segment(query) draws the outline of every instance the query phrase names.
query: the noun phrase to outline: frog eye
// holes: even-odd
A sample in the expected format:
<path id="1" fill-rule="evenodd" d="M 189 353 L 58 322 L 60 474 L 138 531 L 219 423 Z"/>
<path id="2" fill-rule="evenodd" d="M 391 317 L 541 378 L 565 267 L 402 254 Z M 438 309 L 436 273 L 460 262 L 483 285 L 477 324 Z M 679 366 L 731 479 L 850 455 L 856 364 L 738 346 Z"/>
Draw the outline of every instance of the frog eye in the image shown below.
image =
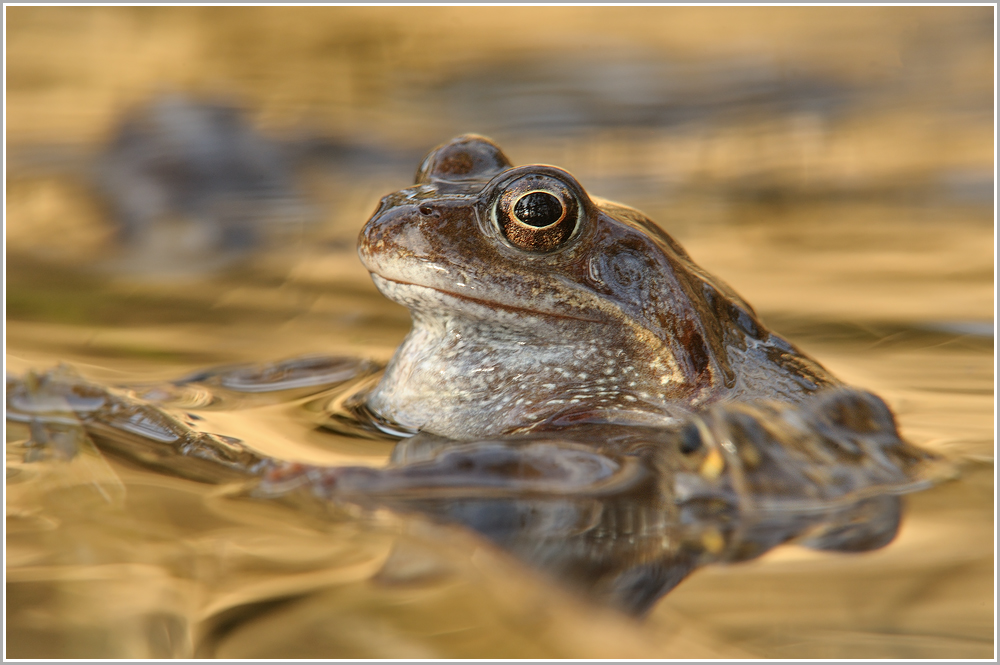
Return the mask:
<path id="1" fill-rule="evenodd" d="M 509 243 L 519 249 L 535 252 L 551 252 L 563 246 L 572 236 L 578 225 L 580 205 L 577 197 L 561 180 L 545 175 L 534 174 L 518 178 L 504 188 L 497 199 L 495 207 L 495 220 L 500 231 Z"/>
<path id="2" fill-rule="evenodd" d="M 537 190 L 522 194 L 514 203 L 512 218 L 522 224 L 535 228 L 544 228 L 549 227 L 563 220 L 566 214 L 566 207 L 558 197 L 548 192 Z"/>

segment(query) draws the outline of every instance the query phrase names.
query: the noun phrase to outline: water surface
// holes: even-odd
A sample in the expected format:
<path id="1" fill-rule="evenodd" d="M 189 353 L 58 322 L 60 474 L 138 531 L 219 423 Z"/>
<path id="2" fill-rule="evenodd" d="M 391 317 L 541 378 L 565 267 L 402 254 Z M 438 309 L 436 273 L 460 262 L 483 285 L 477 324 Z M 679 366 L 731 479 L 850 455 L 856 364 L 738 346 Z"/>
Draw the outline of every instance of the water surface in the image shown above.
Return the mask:
<path id="1" fill-rule="evenodd" d="M 390 509 L 256 496 L 239 481 L 208 485 L 105 456 L 84 438 L 71 455 L 39 454 L 24 424 L 7 422 L 7 653 L 8 657 L 532 657 L 986 658 L 994 654 L 994 394 L 993 57 L 991 8 L 400 9 L 396 8 L 24 8 L 8 9 L 6 363 L 9 376 L 65 364 L 102 386 L 159 385 L 210 367 L 321 354 L 385 363 L 409 328 L 408 312 L 378 295 L 353 253 L 356 235 L 381 195 L 408 185 L 424 150 L 471 130 L 496 138 L 515 163 L 552 163 L 572 171 L 591 193 L 640 207 L 683 244 L 698 264 L 730 283 L 769 323 L 848 383 L 874 391 L 890 404 L 907 439 L 953 459 L 960 478 L 907 497 L 903 529 L 889 546 L 868 554 L 825 554 L 786 544 L 748 563 L 706 566 L 688 577 L 641 621 L 590 600 L 468 530 Z M 270 141 L 308 147 L 294 167 L 296 191 L 312 212 L 250 251 L 223 256 L 199 240 L 197 219 L 163 219 L 144 246 L 123 246 L 95 165 L 124 113 L 164 92 L 231 103 Z M 221 402 L 185 404 L 203 430 L 241 439 L 261 454 L 313 464 L 382 467 L 394 448 L 391 438 L 348 436 L 319 425 L 306 392 L 266 398 L 217 387 Z"/>

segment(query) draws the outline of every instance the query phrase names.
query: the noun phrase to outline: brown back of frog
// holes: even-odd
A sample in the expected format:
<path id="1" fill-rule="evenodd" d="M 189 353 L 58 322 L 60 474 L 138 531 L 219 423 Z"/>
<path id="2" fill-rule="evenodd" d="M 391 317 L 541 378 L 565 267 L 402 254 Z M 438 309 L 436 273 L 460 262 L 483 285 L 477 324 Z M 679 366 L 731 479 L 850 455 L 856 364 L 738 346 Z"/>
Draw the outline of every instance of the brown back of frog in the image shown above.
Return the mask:
<path id="1" fill-rule="evenodd" d="M 699 267 L 676 240 L 639 211 L 619 204 L 597 199 L 600 209 L 619 222 L 637 230 L 649 238 L 661 252 L 694 317 L 677 317 L 675 310 L 661 309 L 660 333 L 663 338 L 676 337 L 702 382 L 713 386 L 714 399 L 773 398 L 796 401 L 824 387 L 839 385 L 838 381 L 824 368 L 786 340 L 770 331 L 751 306 L 727 284 Z"/>

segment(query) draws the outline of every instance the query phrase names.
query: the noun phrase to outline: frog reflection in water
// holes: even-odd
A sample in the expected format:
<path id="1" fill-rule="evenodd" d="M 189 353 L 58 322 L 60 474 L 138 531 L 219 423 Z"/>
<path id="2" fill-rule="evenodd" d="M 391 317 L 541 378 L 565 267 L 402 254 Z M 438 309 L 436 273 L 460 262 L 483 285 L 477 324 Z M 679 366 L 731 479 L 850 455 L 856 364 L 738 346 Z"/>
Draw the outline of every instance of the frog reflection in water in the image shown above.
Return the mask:
<path id="1" fill-rule="evenodd" d="M 102 449 L 164 471 L 215 482 L 251 473 L 259 496 L 294 496 L 301 491 L 331 501 L 422 514 L 438 522 L 464 525 L 580 592 L 639 615 L 696 568 L 711 562 L 748 560 L 792 539 L 821 550 L 862 551 L 884 546 L 899 530 L 901 494 L 926 487 L 938 473 L 940 459 L 901 440 L 887 405 L 870 393 L 848 388 L 784 340 L 766 330 L 746 303 L 726 286 L 697 267 L 675 241 L 635 210 L 589 197 L 569 173 L 546 165 L 513 168 L 498 146 L 481 137 L 465 135 L 435 150 L 422 163 L 414 186 L 385 197 L 361 233 L 358 252 L 381 292 L 410 309 L 414 326 L 372 390 L 363 389 L 374 369 L 351 359 L 304 359 L 275 365 L 204 372 L 163 388 L 121 394 L 54 373 L 7 385 L 8 418 L 31 423 L 34 441 L 60 440 L 39 424 L 52 403 L 67 404 Z M 401 437 L 387 467 L 314 467 L 265 458 L 247 444 L 198 432 L 167 413 L 172 404 L 191 404 L 174 393 L 192 388 L 224 397 L 233 393 L 315 395 L 313 404 L 330 408 L 323 427 L 358 434 L 358 423 Z"/>

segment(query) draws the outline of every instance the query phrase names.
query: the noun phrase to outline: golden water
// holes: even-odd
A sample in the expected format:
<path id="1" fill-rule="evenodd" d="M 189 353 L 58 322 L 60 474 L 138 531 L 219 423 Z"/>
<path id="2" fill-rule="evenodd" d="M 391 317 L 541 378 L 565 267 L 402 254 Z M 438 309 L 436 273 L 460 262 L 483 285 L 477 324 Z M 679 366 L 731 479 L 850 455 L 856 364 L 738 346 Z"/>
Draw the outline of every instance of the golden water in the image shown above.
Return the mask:
<path id="1" fill-rule="evenodd" d="M 888 548 L 861 555 L 818 553 L 787 544 L 750 563 L 702 568 L 638 621 L 585 601 L 468 532 L 393 514 L 332 508 L 326 516 L 117 463 L 91 450 L 68 461 L 23 462 L 24 426 L 7 424 L 7 657 L 758 657 L 985 658 L 995 655 L 994 442 L 993 8 L 35 8 L 7 8 L 6 361 L 9 375 L 68 362 L 92 381 L 109 384 L 162 382 L 217 363 L 272 361 L 311 352 L 387 360 L 409 326 L 408 312 L 378 295 L 353 253 L 354 238 L 381 195 L 409 184 L 422 151 L 463 132 L 493 136 L 515 163 L 553 163 L 572 171 L 590 192 L 639 207 L 681 241 L 697 262 L 735 287 L 769 323 L 846 381 L 884 396 L 909 440 L 954 458 L 960 479 L 909 497 L 902 531 Z M 210 267 L 204 254 L 169 247 L 176 225 L 143 250 L 117 247 L 108 210 L 91 191 L 93 157 L 123 111 L 163 91 L 226 96 L 241 103 L 258 129 L 276 138 L 311 132 L 395 155 L 368 169 L 332 164 L 303 172 L 303 189 L 321 212 L 318 222 L 225 269 Z M 319 431 L 290 403 L 205 412 L 207 428 L 241 438 L 269 455 L 324 464 L 382 465 L 392 445 Z"/>

